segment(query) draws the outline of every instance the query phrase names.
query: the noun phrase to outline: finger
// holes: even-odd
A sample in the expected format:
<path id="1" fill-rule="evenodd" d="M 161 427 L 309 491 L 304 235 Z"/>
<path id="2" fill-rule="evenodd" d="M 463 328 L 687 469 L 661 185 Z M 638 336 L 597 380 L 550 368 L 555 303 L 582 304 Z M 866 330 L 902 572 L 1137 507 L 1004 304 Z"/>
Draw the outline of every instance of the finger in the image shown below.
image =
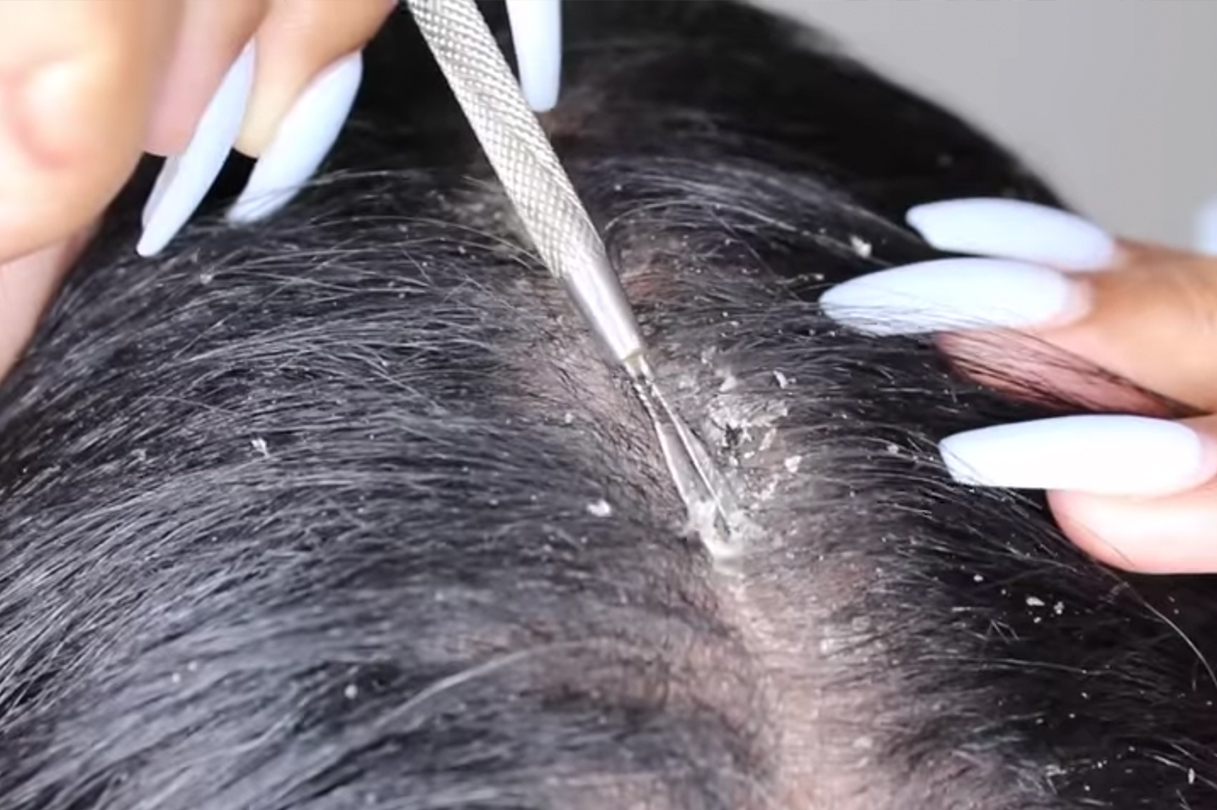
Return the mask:
<path id="1" fill-rule="evenodd" d="M 250 43 L 229 69 L 203 113 L 185 151 L 166 159 L 143 211 L 143 230 L 136 249 L 141 256 L 151 256 L 160 252 L 186 223 L 205 197 L 229 156 L 244 116 L 253 79 L 255 51 Z"/>
<path id="2" fill-rule="evenodd" d="M 273 125 L 270 142 L 258 146 L 262 153 L 243 192 L 229 213 L 230 222 L 249 222 L 269 215 L 286 204 L 320 165 L 336 139 L 352 105 L 362 76 L 362 61 L 358 51 L 375 32 L 394 5 L 388 0 L 279 0 L 270 4 L 253 42 L 227 71 L 204 111 L 184 152 L 167 160 L 145 209 L 145 230 L 136 249 L 145 257 L 161 251 L 193 214 L 221 170 L 230 149 L 239 144 L 241 133 L 268 121 Z"/>
<path id="3" fill-rule="evenodd" d="M 269 10 L 269 0 L 185 0 L 173 54 L 157 100 L 144 149 L 154 154 L 164 155 L 177 154 L 185 150 L 208 103 L 215 93 L 227 71 L 253 36 Z"/>
<path id="4" fill-rule="evenodd" d="M 236 146 L 240 151 L 251 156 L 259 156 L 275 137 L 280 124 L 305 89 L 321 72 L 342 58 L 361 49 L 377 31 L 396 5 L 392 0 L 275 0 L 257 35 L 258 57 L 254 88 L 248 111 Z"/>
<path id="5" fill-rule="evenodd" d="M 1047 343 L 1023 334 L 998 331 L 994 332 L 952 332 L 937 335 L 934 342 L 944 351 L 955 371 L 985 386 L 1002 391 L 1009 398 L 1054 408 L 1064 405 L 1070 410 L 1084 409 L 1091 411 L 1128 413 L 1177 418 L 1195 410 L 1142 387 L 1130 383 L 1127 379 L 1102 370 Z"/>
<path id="6" fill-rule="evenodd" d="M 1073 274 L 1056 273 L 1056 281 L 1070 287 L 1073 305 L 1067 312 L 1059 306 L 1046 317 L 1038 317 L 1028 309 L 1000 325 L 1020 329 L 1143 388 L 1205 411 L 1217 405 L 1217 377 L 1201 358 L 1217 344 L 1217 261 L 1163 248 L 1117 242 L 1096 226 L 1072 214 L 1026 203 L 1006 200 L 963 200 L 920 206 L 909 211 L 908 220 L 931 244 L 943 250 L 976 252 L 1001 259 L 1016 258 L 1040 269 L 1074 270 Z M 1052 308 L 1049 284 L 1033 285 L 1029 274 L 1021 282 L 998 294 L 1018 294 Z M 955 357 L 965 356 L 964 341 L 949 335 L 939 342 Z M 995 306 L 995 299 L 983 296 L 961 306 Z M 987 260 L 981 260 L 973 285 L 985 283 Z M 1024 379 L 1041 371 L 1032 364 L 1024 366 Z"/>
<path id="7" fill-rule="evenodd" d="M 4 379 L 18 359 L 55 291 L 61 278 L 87 241 L 88 233 L 82 232 L 51 246 L 0 266 L 0 380 Z"/>
<path id="8" fill-rule="evenodd" d="M 940 344 L 953 356 L 976 368 L 1001 360 L 1007 390 L 1042 379 L 1043 368 L 1013 356 L 1001 358 L 1002 338 L 979 339 L 976 330 L 1017 330 L 1088 361 L 1143 388 L 1202 410 L 1217 410 L 1217 378 L 1208 359 L 1217 348 L 1217 260 L 1162 249 L 1116 242 L 1096 227 L 1072 215 L 1022 202 L 982 200 L 945 203 L 914 209 L 910 216 L 930 242 L 940 249 L 982 251 L 997 258 L 945 259 L 888 270 L 854 279 L 827 292 L 821 300 L 827 314 L 844 323 L 875 334 L 941 333 Z"/>
<path id="9" fill-rule="evenodd" d="M 1192 246 L 1197 253 L 1212 256 L 1217 255 L 1217 198 L 1211 198 L 1195 214 L 1193 224 Z"/>
<path id="10" fill-rule="evenodd" d="M 506 5 L 519 74 L 522 93 L 532 109 L 538 112 L 548 111 L 556 105 L 560 89 L 562 45 L 561 32 L 561 0 L 507 0 Z"/>
<path id="11" fill-rule="evenodd" d="M 1073 213 L 1028 202 L 1010 199 L 972 198 L 926 204 L 910 208 L 905 219 L 929 244 L 939 250 L 954 253 L 968 253 L 1044 265 L 1071 272 L 1105 272 L 1131 264 L 1166 258 L 1182 258 L 1191 254 L 1162 247 L 1118 240 L 1093 223 Z"/>
<path id="12" fill-rule="evenodd" d="M 177 0 L 149 3 L 144 0 L 57 0 L 51 16 L 44 0 L 6 0 L 0 30 L 0 84 L 4 126 L 0 140 L 0 174 L 4 179 L 0 198 L 0 258 L 17 256 L 54 243 L 96 217 L 126 180 L 139 157 L 163 66 L 168 60 L 179 11 Z"/>
<path id="13" fill-rule="evenodd" d="M 956 434 L 943 440 L 939 448 L 948 471 L 955 480 L 977 486 L 1028 489 L 1084 491 L 1095 494 L 1144 497 L 1166 495 L 1198 487 L 1217 473 L 1217 445 L 1211 436 L 1217 417 L 1175 421 L 1140 416 L 1099 414 L 1058 417 L 990 427 Z"/>
<path id="14" fill-rule="evenodd" d="M 1118 261 L 1120 254 L 1117 242 L 1101 229 L 1080 217 L 1065 211 L 1016 200 L 991 198 L 973 198 L 939 202 L 912 207 L 906 214 L 907 221 L 930 245 L 942 251 L 985 255 L 1054 266 L 1062 269 L 1080 271 L 1103 269 Z"/>
<path id="15" fill-rule="evenodd" d="M 1090 313 L 1072 324 L 1040 333 L 1044 339 L 1143 387 L 1207 412 L 1217 411 L 1217 375 L 1212 359 L 1217 348 L 1217 260 L 1163 254 L 1163 258 L 1147 257 L 1134 260 L 1118 272 L 1096 275 L 1088 279 L 1093 301 Z"/>
<path id="16" fill-rule="evenodd" d="M 325 70 L 309 84 L 280 124 L 280 131 L 258 159 L 244 189 L 227 214 L 229 221 L 237 224 L 253 222 L 269 216 L 285 206 L 317 171 L 339 135 L 355 99 L 362 75 L 362 56 L 357 53 L 346 56 Z"/>
<path id="17" fill-rule="evenodd" d="M 946 470 L 957 481 L 975 486 L 1049 490 L 1049 500 L 1059 524 L 1075 543 L 1101 560 L 1121 568 L 1151 572 L 1217 571 L 1217 444 L 1217 417 L 1212 416 L 1175 422 L 1136 416 L 1082 415 L 998 426 L 956 434 L 939 443 Z"/>
<path id="18" fill-rule="evenodd" d="M 1217 486 L 1211 485 L 1187 493 L 1149 501 L 1110 497 L 1074 492 L 1049 493 L 1049 502 L 1058 524 L 1072 541 L 1095 558 L 1114 567 L 1147 574 L 1180 574 L 1217 573 Z"/>

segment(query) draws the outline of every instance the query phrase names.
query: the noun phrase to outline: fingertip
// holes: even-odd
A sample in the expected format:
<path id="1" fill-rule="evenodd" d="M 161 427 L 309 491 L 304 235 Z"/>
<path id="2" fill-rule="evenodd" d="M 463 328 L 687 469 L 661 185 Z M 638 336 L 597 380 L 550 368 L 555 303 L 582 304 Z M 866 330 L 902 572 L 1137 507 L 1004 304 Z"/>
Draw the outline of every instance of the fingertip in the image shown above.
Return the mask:
<path id="1" fill-rule="evenodd" d="M 1138 572 L 1143 571 L 1147 561 L 1141 560 L 1139 554 L 1132 556 L 1106 538 L 1103 504 L 1113 499 L 1070 491 L 1047 492 L 1047 502 L 1057 525 L 1068 539 L 1088 555 L 1103 564 L 1123 570 Z"/>
<path id="2" fill-rule="evenodd" d="M 507 0 L 506 7 L 516 53 L 521 89 L 531 108 L 537 112 L 546 112 L 556 106 L 560 92 L 562 53 L 561 0 Z"/>
<path id="3" fill-rule="evenodd" d="M 319 79 L 322 73 L 353 53 L 360 51 L 375 34 L 396 6 L 394 0 L 344 0 L 341 4 L 329 0 L 296 0 L 296 2 L 274 4 L 257 35 L 259 57 L 249 108 L 234 148 L 250 157 L 260 157 L 275 139 L 282 123 L 296 105 L 302 93 Z"/>
<path id="4" fill-rule="evenodd" d="M 1090 309 L 1089 289 L 1068 275 L 1046 267 L 1005 260 L 957 258 L 930 261 L 881 270 L 851 279 L 824 292 L 818 302 L 826 315 L 839 323 L 866 333 L 881 335 L 918 334 L 966 329 L 1028 328 L 1079 321 Z"/>
<path id="5" fill-rule="evenodd" d="M 145 151 L 163 156 L 179 154 L 187 148 L 202 115 L 230 67 L 238 58 L 267 14 L 269 0 L 195 0 L 186 3 L 172 57 L 165 71 L 165 80 L 160 90 L 144 144 Z"/>
<path id="6" fill-rule="evenodd" d="M 270 216 L 288 203 L 319 168 L 339 136 L 358 91 L 362 75 L 362 54 L 356 53 L 343 58 L 319 75 L 305 90 L 283 120 L 276 135 L 257 162 L 244 190 L 227 214 L 229 221 L 238 224 L 254 222 Z"/>
<path id="7" fill-rule="evenodd" d="M 255 47 L 251 42 L 229 69 L 203 114 L 190 143 L 182 154 L 168 159 L 162 169 L 143 211 L 143 231 L 136 248 L 138 255 L 149 257 L 161 251 L 187 222 L 207 194 L 229 155 L 247 105 L 255 58 Z"/>
<path id="8" fill-rule="evenodd" d="M 1062 531 L 1076 545 L 1100 562 L 1122 570 L 1147 574 L 1188 574 L 1217 573 L 1217 487 L 1209 487 L 1172 497 L 1147 500 L 1113 497 L 1077 492 L 1053 492 L 1048 495 L 1049 506 Z"/>
<path id="9" fill-rule="evenodd" d="M 999 198 L 971 198 L 936 202 L 915 206 L 906 213 L 906 222 L 932 246 L 943 251 L 966 253 L 1047 264 L 1061 269 L 1077 271 L 1106 269 L 1111 266 L 1118 254 L 1118 243 L 1102 229 L 1090 221 L 1069 212 L 1020 200 Z"/>
<path id="10" fill-rule="evenodd" d="M 1196 212 L 1193 225 L 1193 247 L 1199 253 L 1211 256 L 1217 256 L 1217 196 L 1212 196 Z"/>
<path id="11" fill-rule="evenodd" d="M 1093 414 L 1056 417 L 988 427 L 956 433 L 938 443 L 946 470 L 956 480 L 973 486 L 1076 491 L 1117 496 L 1150 497 L 1186 491 L 1202 485 L 1217 473 L 1217 454 L 1212 437 L 1188 423 L 1131 415 Z"/>

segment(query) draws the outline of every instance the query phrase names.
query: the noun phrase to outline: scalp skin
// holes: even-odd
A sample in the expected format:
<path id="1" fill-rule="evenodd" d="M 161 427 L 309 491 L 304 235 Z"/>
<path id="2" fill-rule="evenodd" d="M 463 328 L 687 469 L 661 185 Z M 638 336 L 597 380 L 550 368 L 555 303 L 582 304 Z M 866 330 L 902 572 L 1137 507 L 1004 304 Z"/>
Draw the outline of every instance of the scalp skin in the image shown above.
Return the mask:
<path id="1" fill-rule="evenodd" d="M 328 175 L 276 220 L 241 231 L 203 220 L 157 262 L 134 260 L 135 188 L 68 284 L 22 365 L 0 391 L 0 810 L 345 810 L 349 808 L 984 808 L 1201 808 L 1217 799 L 1217 680 L 1209 670 L 1217 596 L 1210 579 L 1137 579 L 1091 563 L 1053 528 L 1039 499 L 951 484 L 933 453 L 934 441 L 958 430 L 1077 407 L 1063 402 L 1011 403 L 962 380 L 924 343 L 869 338 L 832 327 L 814 304 L 819 289 L 863 271 L 934 255 L 897 222 L 907 205 L 941 197 L 1004 194 L 1051 202 L 1051 195 L 1003 152 L 962 124 L 754 11 L 715 3 L 568 3 L 564 101 L 544 121 L 603 233 L 678 406 L 740 488 L 757 530 L 742 558 L 713 560 L 690 534 L 643 413 L 526 245 L 406 16 L 396 19 L 369 51 L 368 84 Z"/>

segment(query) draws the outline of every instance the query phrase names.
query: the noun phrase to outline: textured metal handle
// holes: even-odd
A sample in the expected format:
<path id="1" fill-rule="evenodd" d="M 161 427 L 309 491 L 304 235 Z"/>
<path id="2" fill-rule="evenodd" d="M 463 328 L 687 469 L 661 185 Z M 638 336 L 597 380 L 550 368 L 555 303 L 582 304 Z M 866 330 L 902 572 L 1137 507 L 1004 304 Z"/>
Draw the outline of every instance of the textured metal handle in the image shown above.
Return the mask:
<path id="1" fill-rule="evenodd" d="M 618 361 L 625 362 L 642 353 L 640 332 L 602 242 L 534 113 L 530 110 L 507 63 L 474 0 L 407 0 L 408 6 L 543 262 L 568 288 L 577 305 Z"/>
<path id="2" fill-rule="evenodd" d="M 631 376 L 635 389 L 655 426 L 671 475 L 707 547 L 714 553 L 733 553 L 732 540 L 741 516 L 727 482 L 714 467 L 710 457 L 655 384 L 637 324 L 601 240 L 533 112 L 529 108 L 493 36 L 473 0 L 405 0 L 420 29 L 532 241 L 550 271 L 562 281 L 591 326 Z"/>

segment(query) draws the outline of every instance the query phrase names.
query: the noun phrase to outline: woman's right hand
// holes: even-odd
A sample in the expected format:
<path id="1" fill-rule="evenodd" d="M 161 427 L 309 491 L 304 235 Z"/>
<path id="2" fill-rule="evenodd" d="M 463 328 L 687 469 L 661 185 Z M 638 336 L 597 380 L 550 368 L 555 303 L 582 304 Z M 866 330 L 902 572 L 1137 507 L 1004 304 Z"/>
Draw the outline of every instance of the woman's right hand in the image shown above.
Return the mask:
<path id="1" fill-rule="evenodd" d="M 129 177 L 143 150 L 170 156 L 197 155 L 180 159 L 169 191 L 148 211 L 144 252 L 157 251 L 194 210 L 190 200 L 205 194 L 219 168 L 216 160 L 198 160 L 199 149 L 217 152 L 219 164 L 233 147 L 255 158 L 271 151 L 279 125 L 330 70 L 328 93 L 312 91 L 312 104 L 349 105 L 358 81 L 357 53 L 395 7 L 393 0 L 54 0 L 5 0 L 0 6 L 0 109 L 3 113 L 0 147 L 0 380 L 16 359 L 67 267 L 85 242 L 93 224 Z M 332 143 L 321 137 L 308 145 L 312 152 L 324 154 Z M 306 161 L 310 155 L 281 155 L 275 161 Z M 257 52 L 256 64 L 247 49 L 251 40 Z"/>
<path id="2" fill-rule="evenodd" d="M 1048 490 L 1049 503 L 1061 527 L 1075 543 L 1112 566 L 1149 573 L 1217 572 L 1217 321 L 1217 259 L 1113 239 L 1092 224 L 1065 212 L 1010 200 L 973 199 L 942 202 L 916 207 L 907 214 L 910 224 L 936 249 L 986 257 L 939 260 L 872 273 L 830 289 L 820 300 L 827 314 L 846 325 L 880 334 L 937 333 L 940 345 L 965 369 L 1000 369 L 1000 375 L 977 371 L 981 380 L 1017 392 L 1023 386 L 1055 389 L 1126 415 L 1069 416 L 970 431 L 944 439 L 940 447 L 949 471 L 959 480 L 972 484 Z M 1087 360 L 1150 391 L 1192 407 L 1204 415 L 1175 422 L 1165 418 L 1156 399 L 1067 369 L 1011 360 L 1010 330 L 1025 333 Z"/>

